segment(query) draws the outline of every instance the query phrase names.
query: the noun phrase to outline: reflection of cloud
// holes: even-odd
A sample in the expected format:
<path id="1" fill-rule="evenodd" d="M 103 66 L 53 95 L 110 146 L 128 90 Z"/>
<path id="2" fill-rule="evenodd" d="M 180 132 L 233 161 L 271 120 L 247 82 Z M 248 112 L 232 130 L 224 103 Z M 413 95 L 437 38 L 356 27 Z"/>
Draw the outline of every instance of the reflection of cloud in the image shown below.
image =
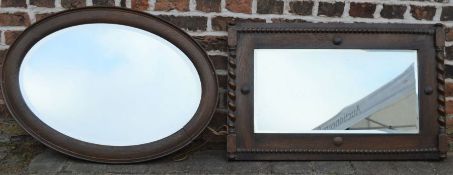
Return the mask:
<path id="1" fill-rule="evenodd" d="M 42 120 L 55 129 L 74 138 L 93 143 L 118 146 L 142 144 L 154 141 L 170 135 L 184 126 L 192 117 L 198 107 L 201 96 L 201 87 L 199 78 L 195 68 L 187 57 L 178 49 L 167 41 L 157 36 L 141 30 L 125 26 L 106 24 L 89 24 L 64 29 L 65 35 L 59 35 L 41 44 L 39 48 L 33 48 L 27 55 L 21 68 L 21 89 L 24 94 L 27 103 L 38 116 Z M 53 49 L 59 44 L 65 44 L 65 48 L 57 52 Z M 79 40 L 83 40 L 84 45 L 77 45 Z M 61 106 L 55 106 L 56 101 L 60 102 Z M 73 52 L 75 46 L 79 52 Z"/>

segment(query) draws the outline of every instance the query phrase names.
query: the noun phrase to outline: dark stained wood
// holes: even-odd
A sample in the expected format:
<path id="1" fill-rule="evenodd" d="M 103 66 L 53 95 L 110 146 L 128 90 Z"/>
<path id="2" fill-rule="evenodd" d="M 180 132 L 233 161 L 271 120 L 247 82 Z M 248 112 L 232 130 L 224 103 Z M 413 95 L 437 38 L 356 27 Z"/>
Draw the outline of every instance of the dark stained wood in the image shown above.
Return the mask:
<path id="1" fill-rule="evenodd" d="M 143 161 L 153 159 L 167 155 L 183 147 L 188 144 L 202 132 L 209 122 L 216 107 L 218 99 L 218 86 L 213 66 L 204 50 L 188 35 L 173 25 L 149 14 L 139 12 L 120 8 L 91 7 L 61 12 L 51 16 L 29 27 L 16 41 L 11 47 L 3 64 L 2 89 L 5 101 L 9 110 L 20 125 L 31 135 L 49 147 L 61 152 L 75 157 L 92 161 L 110 163 L 127 163 Z M 192 119 L 181 129 L 175 133 L 163 139 L 153 142 L 140 145 L 130 146 L 108 146 L 89 143 L 74 139 L 63 134 L 51 128 L 41 121 L 26 105 L 19 88 L 19 69 L 22 61 L 26 53 L 34 44 L 47 35 L 54 32 L 67 27 L 90 23 L 108 23 L 126 25 L 142 29 L 160 36 L 171 42 L 184 52 L 191 60 L 198 72 L 201 80 L 202 88 L 202 92 L 201 103 Z"/>
<path id="2" fill-rule="evenodd" d="M 445 38 L 442 25 L 376 24 L 340 24 L 336 23 L 324 24 L 305 23 L 301 24 L 250 24 L 237 24 L 229 29 L 229 72 L 228 101 L 229 106 L 228 123 L 228 157 L 233 160 L 388 160 L 441 159 L 446 157 L 447 145 L 445 130 L 444 84 L 443 51 Z M 419 93 L 420 134 L 393 134 L 389 135 L 375 134 L 271 134 L 253 133 L 253 93 L 242 93 L 241 89 L 245 87 L 253 91 L 253 49 L 279 49 L 404 49 L 417 50 L 419 77 L 418 89 L 428 89 L 429 93 Z"/>

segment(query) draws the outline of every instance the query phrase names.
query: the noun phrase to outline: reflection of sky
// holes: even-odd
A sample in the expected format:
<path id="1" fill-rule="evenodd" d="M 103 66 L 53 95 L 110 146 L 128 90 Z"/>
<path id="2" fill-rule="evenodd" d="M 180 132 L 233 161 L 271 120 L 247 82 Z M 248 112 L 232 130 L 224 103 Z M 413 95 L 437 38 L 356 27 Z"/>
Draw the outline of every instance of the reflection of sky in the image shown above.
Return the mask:
<path id="1" fill-rule="evenodd" d="M 416 65 L 417 54 L 415 50 L 395 50 L 391 51 L 379 50 L 354 50 L 314 49 L 255 49 L 254 54 L 254 126 L 255 132 L 277 132 L 306 129 L 308 131 L 326 121 L 335 115 L 345 107 L 361 99 L 399 75 L 412 64 Z"/>
<path id="2" fill-rule="evenodd" d="M 126 26 L 111 24 L 85 24 L 64 29 L 51 34 L 40 41 L 27 53 L 20 70 L 20 82 L 21 90 L 27 104 L 36 115 L 51 127 L 64 134 L 83 141 L 105 145 L 120 146 L 143 144 L 161 139 L 181 129 L 192 117 L 198 108 L 201 97 L 201 85 L 197 71 L 185 54 L 169 42 L 158 36 L 142 30 Z"/>

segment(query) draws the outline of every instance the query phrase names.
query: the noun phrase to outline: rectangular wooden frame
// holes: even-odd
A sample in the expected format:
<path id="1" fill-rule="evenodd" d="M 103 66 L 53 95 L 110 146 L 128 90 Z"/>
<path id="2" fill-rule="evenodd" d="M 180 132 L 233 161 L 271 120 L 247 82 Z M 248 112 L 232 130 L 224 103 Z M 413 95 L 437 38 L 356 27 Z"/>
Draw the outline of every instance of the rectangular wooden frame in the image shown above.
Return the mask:
<path id="1" fill-rule="evenodd" d="M 229 51 L 228 66 L 228 124 L 227 151 L 229 159 L 236 160 L 395 160 L 438 159 L 445 158 L 448 147 L 445 131 L 444 64 L 443 66 L 445 34 L 442 25 L 377 24 L 340 24 L 336 23 L 324 24 L 305 23 L 301 24 L 268 24 L 249 23 L 230 26 L 228 40 Z M 368 134 L 266 134 L 253 132 L 253 49 L 405 49 L 418 50 L 419 78 L 420 134 L 394 134 L 390 135 Z"/>

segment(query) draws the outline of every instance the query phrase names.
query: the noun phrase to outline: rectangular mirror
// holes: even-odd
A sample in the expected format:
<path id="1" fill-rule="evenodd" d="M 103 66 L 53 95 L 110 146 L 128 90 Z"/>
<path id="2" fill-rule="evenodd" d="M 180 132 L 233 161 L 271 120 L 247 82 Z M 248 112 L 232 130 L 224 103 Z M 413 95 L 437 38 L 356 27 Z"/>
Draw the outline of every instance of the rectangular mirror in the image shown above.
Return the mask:
<path id="1" fill-rule="evenodd" d="M 445 128 L 444 67 L 443 62 L 444 56 L 445 33 L 442 25 L 376 24 L 303 23 L 299 24 L 273 24 L 239 23 L 229 28 L 228 41 L 229 47 L 227 93 L 228 106 L 227 123 L 228 127 L 227 144 L 228 158 L 234 160 L 391 160 L 441 159 L 446 157 L 448 146 Z"/>
<path id="2" fill-rule="evenodd" d="M 417 75 L 417 50 L 339 49 L 254 49 L 254 133 L 372 133 L 377 134 L 410 133 L 414 134 L 419 132 L 419 127 Z"/>

